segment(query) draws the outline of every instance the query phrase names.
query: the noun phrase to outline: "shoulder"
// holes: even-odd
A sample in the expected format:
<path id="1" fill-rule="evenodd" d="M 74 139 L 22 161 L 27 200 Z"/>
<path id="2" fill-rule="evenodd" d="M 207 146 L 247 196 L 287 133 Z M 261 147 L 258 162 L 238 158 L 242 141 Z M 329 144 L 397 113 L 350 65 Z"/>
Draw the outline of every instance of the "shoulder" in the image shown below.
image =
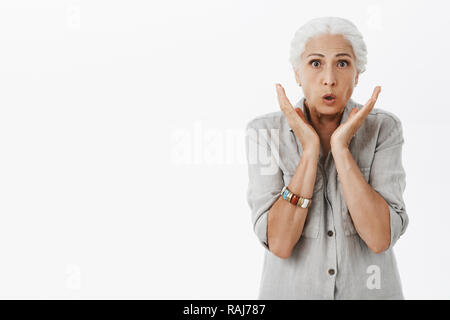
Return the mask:
<path id="1" fill-rule="evenodd" d="M 277 129 L 281 128 L 282 122 L 286 120 L 285 119 L 283 112 L 281 110 L 259 115 L 252 119 L 248 121 L 246 125 L 246 129 Z"/>
<path id="2" fill-rule="evenodd" d="M 402 122 L 398 116 L 394 112 L 386 110 L 382 108 L 373 108 L 366 118 L 365 123 L 366 131 L 369 136 L 376 138 L 377 149 L 389 146 L 404 142 L 403 135 Z"/>
<path id="3" fill-rule="evenodd" d="M 401 130 L 402 126 L 402 123 L 399 117 L 393 112 L 387 110 L 383 108 L 378 108 L 374 107 L 368 115 L 365 122 L 368 122 L 369 126 L 378 128 L 380 130 L 391 130 L 396 128 Z M 354 105 L 353 106 L 359 109 L 363 108 L 363 105 L 352 101 Z"/>
<path id="4" fill-rule="evenodd" d="M 374 125 L 375 129 L 378 133 L 378 142 L 387 141 L 385 140 L 393 139 L 401 141 L 403 140 L 403 133 L 402 124 L 400 119 L 397 115 L 390 111 L 385 110 L 380 108 L 374 108 L 369 114 L 367 118 L 370 116 L 376 119 L 371 119 L 376 122 Z"/>
<path id="5" fill-rule="evenodd" d="M 378 121 L 387 123 L 392 125 L 393 126 L 401 126 L 401 121 L 399 117 L 397 115 L 390 111 L 384 110 L 386 109 L 377 108 L 373 108 L 369 114 L 377 118 Z"/>
<path id="6" fill-rule="evenodd" d="M 403 134 L 402 123 L 399 117 L 393 112 L 380 107 L 376 108 L 374 107 L 368 115 L 359 131 L 360 132 L 359 136 L 364 139 L 368 144 L 368 140 L 374 140 L 377 146 L 381 147 L 387 144 L 394 144 L 403 142 Z M 363 105 L 352 101 L 353 105 L 352 108 L 356 107 L 359 109 L 363 108 Z"/>

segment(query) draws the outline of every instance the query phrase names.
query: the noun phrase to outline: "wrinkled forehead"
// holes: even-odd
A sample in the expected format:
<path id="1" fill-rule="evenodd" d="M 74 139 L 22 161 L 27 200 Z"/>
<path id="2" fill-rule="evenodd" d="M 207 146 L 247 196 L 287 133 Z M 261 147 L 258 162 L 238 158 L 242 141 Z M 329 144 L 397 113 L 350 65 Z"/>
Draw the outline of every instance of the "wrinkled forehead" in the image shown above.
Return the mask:
<path id="1" fill-rule="evenodd" d="M 327 34 L 316 36 L 308 40 L 305 45 L 305 48 L 301 56 L 303 59 L 313 54 L 317 54 L 325 56 L 335 56 L 336 54 L 345 53 L 349 55 L 354 59 L 355 57 L 352 45 L 343 35 L 337 34 Z"/>

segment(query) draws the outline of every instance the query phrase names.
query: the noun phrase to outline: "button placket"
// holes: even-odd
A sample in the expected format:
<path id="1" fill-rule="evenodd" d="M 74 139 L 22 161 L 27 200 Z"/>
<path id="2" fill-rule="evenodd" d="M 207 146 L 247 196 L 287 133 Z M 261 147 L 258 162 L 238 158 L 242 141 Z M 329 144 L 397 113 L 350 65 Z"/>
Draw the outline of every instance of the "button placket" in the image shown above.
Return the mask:
<path id="1" fill-rule="evenodd" d="M 337 247 L 335 235 L 335 223 L 334 219 L 333 210 L 334 209 L 330 200 L 328 197 L 328 186 L 329 176 L 327 176 L 327 172 L 332 176 L 329 164 L 327 167 L 327 162 L 331 161 L 332 156 L 330 151 L 327 160 L 322 163 L 319 162 L 318 166 L 322 174 L 324 187 L 323 186 L 326 208 L 324 211 L 328 218 L 329 224 L 324 231 L 325 237 L 330 240 L 328 248 L 329 252 L 327 263 L 329 265 L 329 269 L 325 269 L 328 274 L 330 289 L 330 299 L 334 299 L 334 295 L 336 284 L 336 269 L 333 267 L 336 266 L 337 260 Z"/>

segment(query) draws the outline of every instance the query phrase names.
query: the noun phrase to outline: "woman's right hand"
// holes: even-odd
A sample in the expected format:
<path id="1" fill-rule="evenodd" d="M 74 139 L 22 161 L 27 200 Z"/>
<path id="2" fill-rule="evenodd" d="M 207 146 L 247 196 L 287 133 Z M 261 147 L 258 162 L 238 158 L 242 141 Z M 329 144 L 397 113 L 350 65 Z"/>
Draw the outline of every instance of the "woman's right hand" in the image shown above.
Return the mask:
<path id="1" fill-rule="evenodd" d="M 290 127 L 294 132 L 297 137 L 301 143 L 304 151 L 309 150 L 316 152 L 320 152 L 320 140 L 318 135 L 314 128 L 307 121 L 305 116 L 300 108 L 294 109 L 292 105 L 286 96 L 284 88 L 280 84 L 276 84 L 277 95 L 280 107 L 286 118 L 288 122 Z"/>

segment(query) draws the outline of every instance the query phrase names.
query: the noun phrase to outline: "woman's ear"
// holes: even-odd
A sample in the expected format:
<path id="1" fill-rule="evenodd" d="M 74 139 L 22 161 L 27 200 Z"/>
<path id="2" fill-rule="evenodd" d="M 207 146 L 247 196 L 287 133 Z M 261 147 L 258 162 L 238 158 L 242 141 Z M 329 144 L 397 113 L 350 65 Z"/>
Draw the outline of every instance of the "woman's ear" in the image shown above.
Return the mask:
<path id="1" fill-rule="evenodd" d="M 354 87 L 358 84 L 359 74 L 359 73 L 358 71 L 355 78 L 355 82 Z"/>
<path id="2" fill-rule="evenodd" d="M 294 69 L 294 70 L 296 81 L 297 82 L 300 87 L 301 85 L 300 77 L 299 75 L 297 71 L 297 70 Z"/>

